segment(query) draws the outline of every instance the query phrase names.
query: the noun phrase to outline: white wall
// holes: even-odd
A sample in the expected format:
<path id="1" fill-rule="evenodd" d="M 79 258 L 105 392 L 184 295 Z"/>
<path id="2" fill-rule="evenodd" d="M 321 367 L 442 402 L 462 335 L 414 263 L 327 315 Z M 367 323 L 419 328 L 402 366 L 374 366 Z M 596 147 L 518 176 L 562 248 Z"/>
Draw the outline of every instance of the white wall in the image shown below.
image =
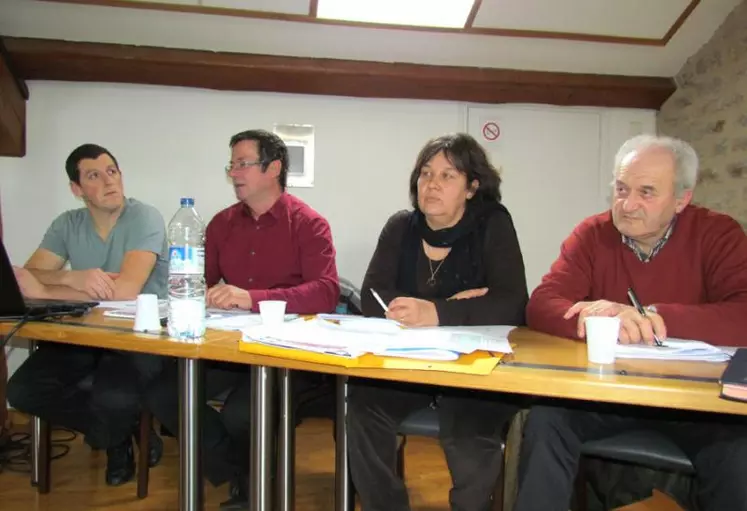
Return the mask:
<path id="1" fill-rule="evenodd" d="M 608 208 L 610 187 L 614 155 L 620 145 L 630 136 L 655 130 L 655 115 L 654 111 L 584 108 L 567 108 L 533 105 L 504 105 L 485 107 L 470 107 L 467 111 L 469 132 L 479 140 L 489 153 L 494 164 L 501 169 L 503 201 L 512 214 L 525 262 L 528 288 L 530 292 L 537 286 L 558 254 L 561 243 L 582 219 Z M 498 125 L 501 134 L 494 141 L 482 134 L 485 124 Z"/>
<path id="2" fill-rule="evenodd" d="M 232 134 L 250 128 L 272 129 L 273 123 L 299 123 L 315 125 L 315 188 L 290 189 L 331 221 L 340 275 L 360 284 L 383 223 L 396 210 L 408 207 L 407 180 L 417 153 L 428 138 L 466 129 L 468 105 L 451 102 L 367 99 L 216 91 L 133 85 L 42 82 L 30 82 L 31 95 L 27 115 L 27 156 L 23 158 L 0 158 L 0 197 L 3 209 L 4 241 L 13 262 L 21 265 L 37 246 L 50 221 L 63 210 L 80 206 L 69 190 L 63 162 L 71 150 L 81 143 L 94 142 L 109 148 L 118 159 L 123 172 L 126 194 L 158 207 L 167 222 L 178 207 L 179 196 L 194 195 L 198 211 L 206 220 L 235 201 L 222 169 L 231 155 L 227 144 Z M 608 146 L 619 146 L 621 134 L 654 126 L 652 112 L 532 107 L 498 107 L 507 130 L 503 153 L 486 143 L 497 163 L 505 165 L 505 199 L 516 220 L 532 286 L 554 258 L 560 241 L 583 216 L 604 209 L 600 172 L 608 177 L 611 163 Z M 483 107 L 470 108 L 470 132 L 481 115 L 494 115 Z M 551 186 L 552 204 L 541 205 L 536 199 L 543 186 Z M 547 220 L 558 216 L 558 208 L 564 208 L 564 223 L 547 225 Z M 569 148 L 563 158 L 550 158 L 549 146 L 557 152 Z M 19 351 L 10 362 L 11 373 L 24 353 Z M 518 180 L 511 176 L 516 169 L 531 173 Z M 630 118 L 643 123 L 631 127 Z"/>
<path id="3" fill-rule="evenodd" d="M 390 214 L 408 205 L 407 180 L 418 151 L 428 138 L 462 128 L 462 107 L 455 103 L 356 99 L 292 95 L 237 93 L 161 87 L 67 83 L 32 82 L 27 121 L 27 155 L 24 159 L 0 158 L 0 188 L 5 226 L 5 244 L 14 263 L 23 263 L 36 247 L 48 225 L 58 212 L 82 205 L 70 193 L 63 163 L 70 151 L 80 143 L 93 142 L 111 149 L 122 167 L 126 194 L 158 207 L 167 222 L 179 206 L 179 196 L 194 195 L 197 209 L 206 221 L 221 209 L 235 202 L 233 193 L 222 169 L 230 158 L 228 143 L 232 134 L 250 128 L 272 129 L 273 123 L 302 123 L 316 126 L 315 188 L 290 190 L 330 220 L 337 248 L 339 273 L 357 283 L 361 280 L 380 229 Z"/>

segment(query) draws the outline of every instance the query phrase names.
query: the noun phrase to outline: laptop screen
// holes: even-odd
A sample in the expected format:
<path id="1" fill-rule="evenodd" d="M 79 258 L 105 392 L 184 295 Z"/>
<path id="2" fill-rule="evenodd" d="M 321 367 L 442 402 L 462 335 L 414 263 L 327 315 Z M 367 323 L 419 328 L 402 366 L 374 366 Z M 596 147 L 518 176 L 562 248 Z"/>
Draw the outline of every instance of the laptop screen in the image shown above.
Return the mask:
<path id="1" fill-rule="evenodd" d="M 0 240 L 0 317 L 9 317 L 22 316 L 26 311 L 26 307 L 9 258 L 2 240 Z"/>

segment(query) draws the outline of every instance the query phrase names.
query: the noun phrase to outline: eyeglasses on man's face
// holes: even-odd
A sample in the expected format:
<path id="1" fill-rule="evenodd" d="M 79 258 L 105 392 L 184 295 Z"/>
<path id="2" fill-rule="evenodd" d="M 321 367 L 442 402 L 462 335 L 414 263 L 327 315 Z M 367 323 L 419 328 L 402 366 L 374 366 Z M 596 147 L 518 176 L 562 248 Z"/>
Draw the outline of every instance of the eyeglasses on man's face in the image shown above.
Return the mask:
<path id="1" fill-rule="evenodd" d="M 226 173 L 230 173 L 231 171 L 236 170 L 242 171 L 256 165 L 261 165 L 264 163 L 262 160 L 250 161 L 245 160 L 241 160 L 233 164 L 232 162 L 228 164 L 224 167 Z"/>

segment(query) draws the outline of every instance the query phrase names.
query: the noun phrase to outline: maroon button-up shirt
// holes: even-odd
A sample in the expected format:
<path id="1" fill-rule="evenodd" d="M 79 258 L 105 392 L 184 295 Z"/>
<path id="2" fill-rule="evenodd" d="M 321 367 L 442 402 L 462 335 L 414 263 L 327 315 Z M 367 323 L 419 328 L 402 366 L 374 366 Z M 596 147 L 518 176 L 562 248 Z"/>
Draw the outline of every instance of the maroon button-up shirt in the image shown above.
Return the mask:
<path id="1" fill-rule="evenodd" d="M 339 300 L 339 281 L 335 259 L 336 254 L 329 225 L 323 217 L 299 199 L 284 192 L 270 210 L 255 220 L 246 205 L 238 203 L 219 212 L 209 223 L 206 231 L 205 264 L 207 286 L 212 287 L 222 280 L 226 283 L 250 291 L 253 312 L 258 311 L 258 302 L 264 300 L 286 300 L 286 312 L 303 314 L 333 312 Z"/>

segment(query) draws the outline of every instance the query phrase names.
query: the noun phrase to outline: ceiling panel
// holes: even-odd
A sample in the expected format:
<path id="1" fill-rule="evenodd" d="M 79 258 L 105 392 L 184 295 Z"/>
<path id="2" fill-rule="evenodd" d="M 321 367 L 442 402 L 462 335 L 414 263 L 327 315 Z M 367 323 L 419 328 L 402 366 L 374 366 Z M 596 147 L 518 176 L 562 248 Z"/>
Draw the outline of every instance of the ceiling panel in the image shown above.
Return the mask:
<path id="1" fill-rule="evenodd" d="M 545 31 L 661 39 L 692 0 L 484 0 L 473 23 L 474 27 Z"/>
<path id="2" fill-rule="evenodd" d="M 274 12 L 284 14 L 290 14 L 309 15 L 310 0 L 201 0 L 200 5 L 208 7 L 217 7 L 258 11 Z"/>

